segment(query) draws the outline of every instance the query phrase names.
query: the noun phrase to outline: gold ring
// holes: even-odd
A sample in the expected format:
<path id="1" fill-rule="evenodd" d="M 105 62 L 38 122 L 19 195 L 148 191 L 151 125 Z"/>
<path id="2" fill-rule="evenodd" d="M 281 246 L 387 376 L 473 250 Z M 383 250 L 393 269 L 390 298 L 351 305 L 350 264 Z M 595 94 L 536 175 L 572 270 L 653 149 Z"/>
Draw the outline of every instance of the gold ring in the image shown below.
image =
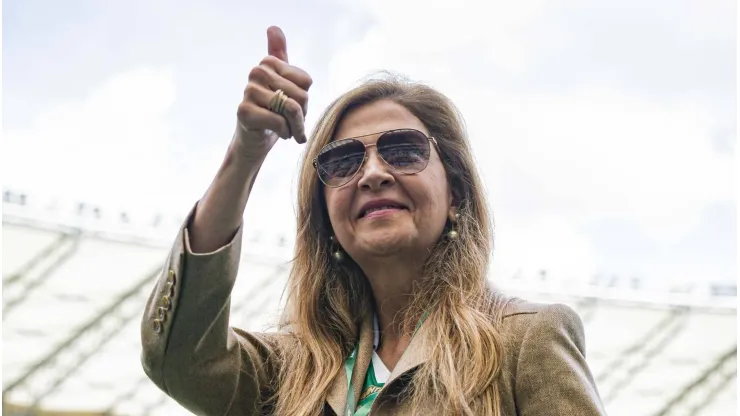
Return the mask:
<path id="1" fill-rule="evenodd" d="M 285 108 L 285 104 L 288 100 L 288 96 L 279 88 L 273 95 L 270 100 L 269 105 L 269 110 L 275 113 L 282 115 Z"/>

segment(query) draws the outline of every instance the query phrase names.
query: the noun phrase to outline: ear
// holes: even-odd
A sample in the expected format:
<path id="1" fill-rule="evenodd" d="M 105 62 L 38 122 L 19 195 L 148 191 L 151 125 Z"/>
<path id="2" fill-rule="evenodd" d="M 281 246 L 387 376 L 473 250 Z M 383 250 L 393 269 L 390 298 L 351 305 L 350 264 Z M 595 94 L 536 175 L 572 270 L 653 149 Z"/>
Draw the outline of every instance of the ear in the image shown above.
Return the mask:
<path id="1" fill-rule="evenodd" d="M 450 222 L 454 224 L 457 220 L 457 210 L 458 212 L 457 206 L 453 204 L 454 205 L 451 205 L 449 210 L 448 213 L 448 218 Z"/>

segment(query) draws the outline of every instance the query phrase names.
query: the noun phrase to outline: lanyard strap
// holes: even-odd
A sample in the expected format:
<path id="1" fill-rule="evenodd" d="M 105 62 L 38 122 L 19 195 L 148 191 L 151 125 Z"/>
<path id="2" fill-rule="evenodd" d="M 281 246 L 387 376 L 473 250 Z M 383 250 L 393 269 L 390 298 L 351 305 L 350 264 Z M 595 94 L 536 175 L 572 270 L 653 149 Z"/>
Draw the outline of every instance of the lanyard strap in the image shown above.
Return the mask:
<path id="1" fill-rule="evenodd" d="M 345 416 L 353 416 L 354 414 L 355 403 L 354 396 L 354 390 L 352 381 L 352 377 L 355 369 L 355 364 L 359 349 L 359 342 L 358 342 L 349 357 L 345 361 L 344 367 L 347 377 L 348 383 Z M 421 326 L 424 321 L 427 317 L 429 313 L 427 311 L 422 317 L 416 327 L 412 336 L 413 337 Z"/>
<path id="2" fill-rule="evenodd" d="M 356 359 L 358 353 L 359 343 L 358 343 L 350 355 L 346 360 L 344 365 L 346 374 L 347 375 L 348 385 L 346 407 L 345 416 L 352 416 L 355 405 L 354 398 L 354 392 L 352 380 Z"/>

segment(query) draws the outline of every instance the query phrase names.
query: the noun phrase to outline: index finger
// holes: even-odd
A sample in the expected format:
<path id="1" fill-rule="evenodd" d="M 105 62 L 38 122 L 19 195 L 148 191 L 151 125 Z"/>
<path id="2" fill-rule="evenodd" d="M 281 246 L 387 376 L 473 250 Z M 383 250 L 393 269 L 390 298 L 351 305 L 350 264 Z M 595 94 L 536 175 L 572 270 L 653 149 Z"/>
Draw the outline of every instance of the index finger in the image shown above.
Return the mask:
<path id="1" fill-rule="evenodd" d="M 307 92 L 311 86 L 313 81 L 309 74 L 300 68 L 291 65 L 270 54 L 261 61 L 261 64 L 270 68 L 279 76 L 293 83 Z M 272 86 L 278 88 L 274 85 L 270 85 Z"/>

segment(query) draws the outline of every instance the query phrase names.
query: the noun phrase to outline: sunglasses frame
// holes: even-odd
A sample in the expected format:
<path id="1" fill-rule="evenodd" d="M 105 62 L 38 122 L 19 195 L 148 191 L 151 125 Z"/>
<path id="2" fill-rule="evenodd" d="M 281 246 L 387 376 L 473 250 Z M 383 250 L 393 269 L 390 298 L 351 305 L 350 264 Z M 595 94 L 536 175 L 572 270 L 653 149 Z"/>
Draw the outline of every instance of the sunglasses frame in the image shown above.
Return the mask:
<path id="1" fill-rule="evenodd" d="M 435 138 L 424 133 L 416 129 L 407 128 L 395 129 L 342 139 L 331 142 L 326 145 L 318 152 L 319 156 L 323 153 L 325 148 L 334 143 L 349 141 L 358 141 L 364 148 L 364 157 L 357 170 L 341 185 L 330 185 L 325 182 L 319 173 L 319 169 L 318 156 L 312 160 L 312 164 L 321 183 L 328 187 L 335 188 L 342 187 L 350 183 L 363 167 L 369 156 L 367 150 L 370 147 L 377 147 L 377 142 L 384 136 L 389 133 L 405 131 L 411 131 L 416 132 L 422 135 L 437 148 L 438 154 L 440 150 L 437 142 Z M 428 165 L 431 158 L 431 152 L 429 158 L 426 162 L 425 167 L 416 172 L 410 173 L 403 172 L 399 170 L 386 161 L 379 153 L 378 156 L 388 167 L 401 174 L 406 175 L 412 175 L 417 174 L 425 170 Z M 375 143 L 369 144 L 365 144 L 357 139 L 379 134 L 378 138 Z"/>

